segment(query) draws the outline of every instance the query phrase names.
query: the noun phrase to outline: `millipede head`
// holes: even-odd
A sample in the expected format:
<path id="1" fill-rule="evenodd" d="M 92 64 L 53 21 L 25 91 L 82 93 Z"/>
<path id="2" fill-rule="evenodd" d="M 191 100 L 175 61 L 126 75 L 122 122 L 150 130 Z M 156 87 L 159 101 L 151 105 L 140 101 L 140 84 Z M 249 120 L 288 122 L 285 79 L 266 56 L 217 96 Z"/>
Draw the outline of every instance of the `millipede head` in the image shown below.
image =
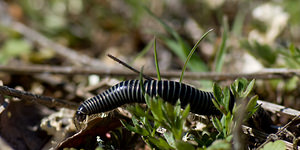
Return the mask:
<path id="1" fill-rule="evenodd" d="M 87 114 L 79 110 L 77 110 L 75 116 L 75 120 L 79 122 L 83 122 L 86 118 L 87 115 L 85 115 Z"/>
<path id="2" fill-rule="evenodd" d="M 87 115 L 85 107 L 81 105 L 77 110 L 74 117 L 74 121 L 73 119 L 75 125 L 78 130 L 79 128 L 81 123 L 86 119 L 88 114 Z"/>

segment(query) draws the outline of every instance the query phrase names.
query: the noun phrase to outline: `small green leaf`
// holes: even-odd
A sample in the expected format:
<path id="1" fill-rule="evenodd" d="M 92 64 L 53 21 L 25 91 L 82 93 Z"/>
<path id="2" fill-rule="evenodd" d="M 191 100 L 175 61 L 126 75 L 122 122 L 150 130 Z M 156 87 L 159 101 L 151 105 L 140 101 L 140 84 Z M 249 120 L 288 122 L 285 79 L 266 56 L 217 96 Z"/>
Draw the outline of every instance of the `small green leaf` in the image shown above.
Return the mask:
<path id="1" fill-rule="evenodd" d="M 129 106 L 126 108 L 130 111 L 135 112 L 133 113 L 137 116 L 144 116 L 148 115 L 146 114 L 144 109 L 143 109 L 137 104 L 135 104 L 135 107 L 131 106 Z"/>
<path id="2" fill-rule="evenodd" d="M 286 150 L 286 146 L 285 142 L 281 140 L 278 140 L 274 142 L 270 142 L 265 145 L 262 149 L 263 150 Z"/>
<path id="3" fill-rule="evenodd" d="M 194 150 L 195 148 L 192 144 L 182 141 L 176 141 L 175 145 L 176 143 L 176 149 L 179 150 Z"/>
<path id="4" fill-rule="evenodd" d="M 213 117 L 212 120 L 212 122 L 214 126 L 218 131 L 218 132 L 222 133 L 223 128 L 221 123 L 219 119 L 215 117 Z"/>
<path id="5" fill-rule="evenodd" d="M 230 91 L 228 87 L 225 87 L 224 92 L 223 104 L 225 105 L 226 115 L 227 113 L 228 112 L 232 111 L 229 109 L 230 99 Z"/>
<path id="6" fill-rule="evenodd" d="M 173 114 L 174 110 L 174 106 L 171 106 L 170 108 L 170 104 L 166 103 L 165 102 L 162 106 L 162 108 L 163 118 L 166 120 L 164 120 L 166 124 L 164 125 L 167 125 L 166 128 L 171 130 L 173 125 L 174 125 L 172 119 L 174 118 Z"/>
<path id="7" fill-rule="evenodd" d="M 164 121 L 165 119 L 163 113 L 162 107 L 161 107 L 163 102 L 161 101 L 163 100 L 159 99 L 154 98 L 150 100 L 151 105 L 150 108 L 153 115 L 156 120 L 160 121 Z"/>
<path id="8" fill-rule="evenodd" d="M 215 107 L 223 113 L 223 112 L 220 107 L 220 104 L 214 99 L 212 99 L 212 101 Z"/>
<path id="9" fill-rule="evenodd" d="M 215 82 L 213 85 L 213 91 L 215 99 L 218 104 L 218 105 L 222 105 L 222 99 L 223 97 L 222 90 Z"/>
<path id="10" fill-rule="evenodd" d="M 227 121 L 226 117 L 227 118 L 226 116 L 228 116 L 224 114 L 221 119 L 220 121 L 222 126 L 222 133 L 223 137 L 226 137 L 227 135 L 227 125 L 228 125 L 226 121 Z"/>
<path id="11" fill-rule="evenodd" d="M 295 45 L 294 44 L 290 44 L 289 49 L 292 56 L 296 55 L 295 54 L 296 49 L 295 51 Z"/>
<path id="12" fill-rule="evenodd" d="M 245 89 L 248 84 L 248 81 L 244 78 L 238 78 L 238 79 L 234 81 L 234 82 L 231 86 L 231 88 L 234 93 L 234 95 L 239 95 L 237 96 L 242 97 L 243 93 Z"/>
<path id="13" fill-rule="evenodd" d="M 152 126 L 147 118 L 148 117 L 142 117 L 141 120 L 146 130 L 150 133 L 154 132 L 153 131 Z"/>
<path id="14" fill-rule="evenodd" d="M 176 104 L 175 105 L 174 112 L 174 116 L 180 116 L 181 111 L 181 107 L 180 102 L 181 104 L 180 100 L 177 100 Z"/>
<path id="15" fill-rule="evenodd" d="M 146 92 L 144 95 L 145 101 L 148 107 L 151 108 L 152 106 L 152 99 Z"/>
<path id="16" fill-rule="evenodd" d="M 134 116 L 132 116 L 132 121 L 135 126 L 139 126 L 139 120 Z"/>
<path id="17" fill-rule="evenodd" d="M 148 137 L 148 140 L 160 149 L 167 150 L 172 149 L 172 148 L 165 140 L 160 137 L 158 139 L 154 137 Z"/>
<path id="18" fill-rule="evenodd" d="M 156 131 L 161 125 L 161 123 L 157 121 L 154 121 L 154 125 L 153 130 L 151 136 L 155 136 Z"/>
<path id="19" fill-rule="evenodd" d="M 212 145 L 207 148 L 207 150 L 229 150 L 233 149 L 231 147 L 231 143 L 230 143 L 225 140 L 217 140 L 213 142 Z"/>
<path id="20" fill-rule="evenodd" d="M 238 78 L 238 92 L 241 93 L 243 92 L 248 84 L 248 80 L 244 78 L 240 78 L 239 80 Z"/>
<path id="21" fill-rule="evenodd" d="M 258 96 L 256 95 L 252 97 L 248 103 L 246 108 L 247 112 L 252 112 L 252 111 L 257 105 Z"/>
<path id="22" fill-rule="evenodd" d="M 252 90 L 255 83 L 255 79 L 253 79 L 248 85 L 245 91 L 244 93 L 243 91 L 243 97 L 247 97 L 250 93 Z"/>
<path id="23" fill-rule="evenodd" d="M 171 147 L 176 148 L 175 146 L 176 142 L 173 134 L 171 133 L 173 132 L 165 132 L 163 135 L 168 143 Z"/>
<path id="24" fill-rule="evenodd" d="M 138 126 L 132 126 L 129 124 L 125 122 L 124 122 L 121 120 L 122 125 L 127 129 L 130 131 L 137 133 L 143 136 L 148 136 L 149 134 L 150 133 L 146 130 Z"/>
<path id="25" fill-rule="evenodd" d="M 190 110 L 190 104 L 188 104 L 185 108 L 182 114 L 182 119 L 185 120 L 189 114 Z"/>
<path id="26" fill-rule="evenodd" d="M 233 123 L 233 116 L 229 111 L 225 118 L 226 120 L 225 125 L 225 129 L 226 133 L 225 131 L 226 134 L 224 134 L 225 136 L 226 137 L 231 134 L 231 131 L 232 127 L 231 127 Z"/>

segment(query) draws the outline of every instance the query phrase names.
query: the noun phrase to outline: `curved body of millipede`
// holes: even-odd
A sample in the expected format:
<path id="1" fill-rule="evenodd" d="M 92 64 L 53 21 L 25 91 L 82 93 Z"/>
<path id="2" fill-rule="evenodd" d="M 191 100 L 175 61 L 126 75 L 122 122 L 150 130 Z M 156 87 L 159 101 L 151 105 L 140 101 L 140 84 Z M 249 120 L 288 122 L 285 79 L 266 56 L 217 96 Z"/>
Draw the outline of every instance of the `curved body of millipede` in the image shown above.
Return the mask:
<path id="1" fill-rule="evenodd" d="M 212 92 L 205 92 L 197 89 L 185 84 L 173 81 L 165 80 L 161 81 L 155 80 L 145 80 L 143 84 L 145 93 L 152 97 L 158 96 L 164 100 L 172 104 L 176 103 L 179 98 L 182 109 L 189 103 L 191 112 L 198 114 L 205 115 L 216 115 L 220 113 L 214 105 L 212 101 L 214 97 Z M 128 81 L 123 81 L 100 94 L 85 101 L 80 105 L 76 113 L 75 120 L 82 122 L 86 117 L 88 115 L 104 112 L 111 110 L 125 104 L 132 103 L 145 103 L 145 99 L 140 85 L 140 80 L 126 80 Z M 231 104 L 233 104 L 234 100 L 232 95 Z"/>

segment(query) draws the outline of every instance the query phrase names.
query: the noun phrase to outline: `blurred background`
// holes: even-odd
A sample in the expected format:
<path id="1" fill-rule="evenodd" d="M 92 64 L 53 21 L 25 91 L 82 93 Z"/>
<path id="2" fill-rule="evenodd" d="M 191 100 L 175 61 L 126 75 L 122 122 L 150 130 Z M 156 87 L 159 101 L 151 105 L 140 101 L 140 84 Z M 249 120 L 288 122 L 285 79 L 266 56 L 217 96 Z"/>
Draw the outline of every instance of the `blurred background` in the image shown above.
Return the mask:
<path id="1" fill-rule="evenodd" d="M 32 65 L 94 67 L 107 69 L 121 67 L 119 64 L 110 59 L 106 55 L 111 54 L 138 69 L 144 66 L 146 70 L 155 72 L 155 66 L 153 46 L 153 39 L 156 38 L 159 65 L 162 72 L 171 71 L 181 71 L 188 54 L 194 45 L 207 30 L 213 29 L 199 45 L 188 65 L 187 71 L 198 72 L 233 73 L 251 73 L 273 68 L 290 69 L 300 69 L 300 63 L 300 8 L 300 1 L 290 0 L 153 0 L 91 0 L 87 1 L 81 0 L 0 0 L 0 65 L 5 66 Z M 92 75 L 67 75 L 38 74 L 28 75 L 0 72 L 0 78 L 4 85 L 14 88 L 21 89 L 39 94 L 72 101 L 79 102 L 106 89 L 111 86 L 127 78 Z M 254 93 L 258 94 L 260 99 L 268 101 L 299 110 L 300 106 L 299 76 L 289 78 L 266 80 L 257 80 Z M 17 100 L 10 100 L 10 114 L 15 114 L 17 121 L 21 118 L 27 122 L 31 118 L 30 129 L 23 129 L 32 135 L 31 131 L 36 131 L 43 118 L 59 112 L 69 114 L 69 120 L 74 112 L 62 112 L 68 110 L 49 109 L 42 106 L 21 103 Z M 33 148 L 27 143 L 22 140 L 18 141 L 14 136 L 22 137 L 21 133 L 14 135 L 7 133 L 3 127 L 9 125 L 2 116 L 0 130 L 3 138 L 10 143 L 17 143 L 22 141 L 19 148 Z M 40 37 L 30 34 L 32 30 L 37 32 L 48 40 L 66 47 L 83 58 L 70 58 L 74 56 L 56 47 L 46 46 L 39 41 Z M 183 82 L 191 83 L 198 88 L 211 90 L 212 81 L 192 80 L 187 79 Z M 40 139 L 36 134 L 37 143 L 47 143 L 48 139 Z M 18 28 L 15 23 L 24 25 L 30 29 Z M 88 63 L 81 63 L 88 55 Z M 218 82 L 228 85 L 233 81 Z M 45 145 L 36 145 L 37 150 Z M 177 78 L 171 80 L 179 80 L 180 73 Z M 10 131 L 15 131 L 17 127 Z"/>

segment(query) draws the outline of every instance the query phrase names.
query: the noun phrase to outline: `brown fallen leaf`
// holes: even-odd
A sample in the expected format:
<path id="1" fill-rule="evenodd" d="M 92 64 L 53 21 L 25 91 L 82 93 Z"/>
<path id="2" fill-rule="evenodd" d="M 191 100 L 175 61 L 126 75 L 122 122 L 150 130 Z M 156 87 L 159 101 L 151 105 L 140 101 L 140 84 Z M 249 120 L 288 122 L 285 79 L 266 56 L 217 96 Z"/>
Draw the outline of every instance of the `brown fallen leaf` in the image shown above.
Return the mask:
<path id="1" fill-rule="evenodd" d="M 92 142 L 96 140 L 96 136 L 104 137 L 108 132 L 112 130 L 122 126 L 120 120 L 128 120 L 128 118 L 124 117 L 125 116 L 119 114 L 118 111 L 113 111 L 109 113 L 108 112 L 108 116 L 104 118 L 98 116 L 89 120 L 81 130 L 72 136 L 59 143 L 56 149 L 73 148 L 82 148 L 86 149 L 90 148 L 95 147 L 95 143 Z"/>

